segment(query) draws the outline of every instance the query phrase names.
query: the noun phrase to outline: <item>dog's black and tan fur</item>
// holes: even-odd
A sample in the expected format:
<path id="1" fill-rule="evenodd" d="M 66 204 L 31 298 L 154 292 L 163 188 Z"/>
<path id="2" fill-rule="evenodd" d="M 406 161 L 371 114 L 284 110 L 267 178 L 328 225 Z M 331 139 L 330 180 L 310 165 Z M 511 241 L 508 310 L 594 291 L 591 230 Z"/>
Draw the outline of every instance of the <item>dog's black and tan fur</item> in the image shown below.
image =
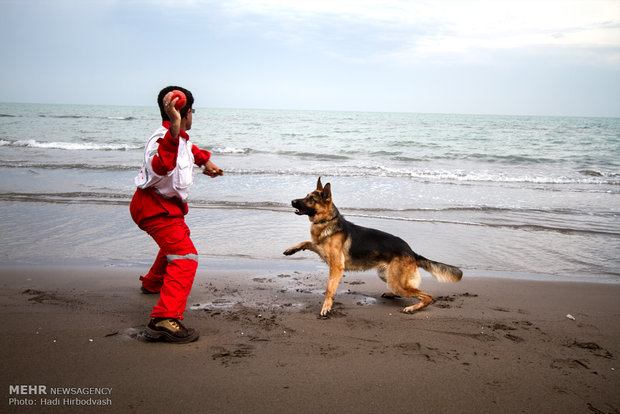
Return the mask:
<path id="1" fill-rule="evenodd" d="M 326 316 L 332 308 L 333 299 L 340 280 L 345 270 L 366 270 L 377 268 L 380 278 L 386 282 L 391 291 L 383 295 L 386 297 L 411 297 L 419 299 L 419 303 L 404 308 L 403 312 L 410 313 L 425 307 L 433 302 L 433 296 L 417 289 L 422 281 L 417 267 L 425 269 L 441 282 L 459 282 L 462 277 L 462 271 L 456 267 L 433 261 L 416 254 L 404 240 L 385 232 L 356 225 L 346 220 L 339 212 L 332 200 L 330 183 L 323 186 L 319 177 L 316 190 L 308 194 L 305 198 L 292 200 L 292 205 L 297 215 L 307 215 L 311 223 L 311 241 L 304 241 L 284 251 L 284 255 L 291 255 L 302 250 L 309 250 L 318 254 L 329 265 L 329 278 L 324 301 L 320 314 Z"/>

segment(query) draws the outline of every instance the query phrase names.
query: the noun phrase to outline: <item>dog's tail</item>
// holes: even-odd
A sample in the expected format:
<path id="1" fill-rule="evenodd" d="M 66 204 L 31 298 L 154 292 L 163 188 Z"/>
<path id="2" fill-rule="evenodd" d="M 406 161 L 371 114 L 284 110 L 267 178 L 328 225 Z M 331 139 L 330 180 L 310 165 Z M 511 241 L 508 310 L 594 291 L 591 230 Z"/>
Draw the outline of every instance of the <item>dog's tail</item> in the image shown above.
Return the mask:
<path id="1" fill-rule="evenodd" d="M 457 267 L 438 262 L 433 261 L 418 255 L 415 259 L 418 266 L 429 272 L 436 279 L 441 282 L 459 282 L 462 277 L 462 271 Z"/>

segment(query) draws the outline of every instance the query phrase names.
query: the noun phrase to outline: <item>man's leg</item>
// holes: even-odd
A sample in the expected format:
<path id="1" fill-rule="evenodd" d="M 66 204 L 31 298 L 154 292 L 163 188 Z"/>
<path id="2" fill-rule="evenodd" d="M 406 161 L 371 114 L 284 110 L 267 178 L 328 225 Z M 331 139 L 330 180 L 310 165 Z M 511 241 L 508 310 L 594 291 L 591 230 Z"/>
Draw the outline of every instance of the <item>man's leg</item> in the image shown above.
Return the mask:
<path id="1" fill-rule="evenodd" d="M 161 290 L 168 265 L 168 261 L 165 253 L 161 248 L 152 266 L 147 275 L 139 277 L 142 282 L 143 293 L 159 293 Z"/>
<path id="2" fill-rule="evenodd" d="M 160 298 L 151 315 L 153 319 L 145 331 L 146 335 L 151 339 L 162 339 L 177 342 L 187 342 L 198 338 L 198 334 L 193 328 L 185 328 L 179 321 L 183 319 L 183 313 L 186 307 L 188 296 L 191 290 L 197 267 L 197 252 L 190 238 L 190 232 L 183 218 L 167 218 L 153 220 L 149 225 L 147 230 L 160 247 L 160 256 L 165 257 L 167 265 L 160 293 Z"/>

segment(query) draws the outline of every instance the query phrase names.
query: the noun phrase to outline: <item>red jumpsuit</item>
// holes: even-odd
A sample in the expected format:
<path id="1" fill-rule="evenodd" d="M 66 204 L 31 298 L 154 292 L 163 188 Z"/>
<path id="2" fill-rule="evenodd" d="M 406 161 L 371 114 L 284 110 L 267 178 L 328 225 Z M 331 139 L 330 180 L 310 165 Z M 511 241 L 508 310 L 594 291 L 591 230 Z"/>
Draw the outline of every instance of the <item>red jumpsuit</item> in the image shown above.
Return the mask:
<path id="1" fill-rule="evenodd" d="M 177 166 L 180 139 L 186 148 L 190 147 L 194 163 L 201 167 L 210 160 L 210 153 L 188 143 L 189 137 L 185 131 L 180 131 L 180 138 L 173 138 L 169 133 L 170 122 L 163 122 L 163 127 L 167 130 L 162 138 L 155 137 L 153 155 L 146 154 L 149 148 L 145 149 L 145 163 L 150 163 L 150 171 L 159 181 L 142 188 L 138 187 L 130 204 L 131 217 L 137 225 L 154 239 L 160 249 L 155 261 L 147 275 L 140 277 L 143 287 L 152 292 L 160 292 L 160 298 L 150 317 L 162 317 L 182 319 L 197 267 L 197 252 L 190 238 L 190 231 L 183 218 L 188 212 L 187 201 L 181 197 L 186 195 L 189 187 L 176 193 L 169 178 Z M 170 196 L 171 192 L 177 195 Z"/>

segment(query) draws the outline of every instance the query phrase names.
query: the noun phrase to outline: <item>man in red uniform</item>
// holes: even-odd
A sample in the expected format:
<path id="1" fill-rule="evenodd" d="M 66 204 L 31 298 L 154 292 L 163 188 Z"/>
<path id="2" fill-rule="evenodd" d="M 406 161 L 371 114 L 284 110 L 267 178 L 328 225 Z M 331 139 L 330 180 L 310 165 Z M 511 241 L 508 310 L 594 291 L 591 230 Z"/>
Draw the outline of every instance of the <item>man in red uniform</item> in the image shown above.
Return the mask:
<path id="1" fill-rule="evenodd" d="M 197 252 L 190 238 L 190 231 L 183 218 L 188 212 L 187 198 L 193 179 L 193 165 L 204 166 L 205 173 L 214 176 L 221 175 L 221 170 L 210 161 L 210 153 L 197 147 L 190 142 L 187 131 L 191 129 L 194 99 L 190 91 L 176 86 L 170 86 L 159 91 L 158 102 L 162 118 L 162 126 L 156 130 L 145 146 L 144 165 L 135 180 L 137 188 L 130 205 L 131 216 L 136 224 L 153 238 L 160 249 L 155 261 L 147 275 L 140 277 L 143 293 L 160 293 L 160 299 L 151 314 L 151 320 L 143 333 L 148 340 L 159 340 L 180 343 L 187 343 L 198 339 L 199 333 L 195 329 L 185 327 L 181 322 L 197 267 Z M 172 90 L 178 90 L 184 93 L 187 101 L 185 106 L 179 110 L 174 107 L 178 99 L 173 97 Z"/>

